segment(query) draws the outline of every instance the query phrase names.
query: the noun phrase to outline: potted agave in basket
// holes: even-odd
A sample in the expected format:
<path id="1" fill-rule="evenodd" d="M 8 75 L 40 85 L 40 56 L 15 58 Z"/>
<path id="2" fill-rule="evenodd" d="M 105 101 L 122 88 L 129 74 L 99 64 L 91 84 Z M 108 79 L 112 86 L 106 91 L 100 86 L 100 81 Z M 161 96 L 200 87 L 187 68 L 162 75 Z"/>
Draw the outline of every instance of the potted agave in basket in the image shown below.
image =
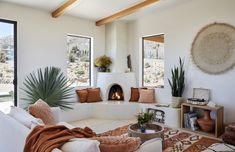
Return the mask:
<path id="1" fill-rule="evenodd" d="M 168 79 L 169 85 L 170 83 L 172 98 L 172 102 L 171 104 L 173 108 L 178 108 L 180 107 L 183 100 L 183 98 L 182 97 L 185 86 L 185 78 L 184 63 L 180 57 L 179 59 L 179 67 L 174 67 L 172 70 L 171 68 L 172 77 L 171 79 L 172 80 Z"/>
<path id="2" fill-rule="evenodd" d="M 146 129 L 148 123 L 150 123 L 154 118 L 154 114 L 152 113 L 146 112 L 142 112 L 137 115 L 137 120 L 140 127 L 141 132 L 144 133 Z"/>

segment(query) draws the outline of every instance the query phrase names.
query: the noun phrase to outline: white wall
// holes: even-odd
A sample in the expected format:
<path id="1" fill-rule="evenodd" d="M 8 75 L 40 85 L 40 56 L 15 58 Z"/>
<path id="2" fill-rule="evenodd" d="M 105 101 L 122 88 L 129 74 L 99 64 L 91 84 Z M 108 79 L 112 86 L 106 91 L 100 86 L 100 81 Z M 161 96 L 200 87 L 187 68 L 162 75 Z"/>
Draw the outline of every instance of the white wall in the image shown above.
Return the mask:
<path id="1" fill-rule="evenodd" d="M 104 54 L 105 46 L 105 31 L 104 26 L 99 27 L 95 26 L 94 22 L 73 17 L 69 16 L 63 15 L 56 19 L 51 17 L 50 12 L 29 8 L 27 7 L 0 2 L 0 18 L 12 20 L 17 21 L 18 33 L 18 84 L 19 88 L 22 88 L 22 83 L 24 79 L 30 72 L 34 71 L 39 68 L 47 66 L 56 66 L 61 68 L 64 73 L 66 73 L 67 65 L 67 53 L 66 38 L 67 34 L 73 34 L 92 37 L 94 38 L 93 53 L 94 53 L 93 57 L 95 58 Z M 93 79 L 96 78 L 95 69 L 91 70 L 94 72 Z M 18 93 L 20 99 L 22 96 L 22 92 L 18 89 L 20 92 Z M 21 101 L 20 104 L 24 104 Z"/>
<path id="2" fill-rule="evenodd" d="M 106 48 L 105 48 L 107 57 L 108 56 L 111 57 L 112 61 L 111 70 L 111 72 L 125 72 L 125 71 L 127 68 L 127 45 L 127 23 L 124 21 L 117 21 L 105 25 L 105 31 L 106 45 L 105 43 Z"/>
<path id="3" fill-rule="evenodd" d="M 143 36 L 161 33 L 165 33 L 165 89 L 156 89 L 157 98 L 159 102 L 165 102 L 169 103 L 171 100 L 171 93 L 167 78 L 171 78 L 170 69 L 176 64 L 178 64 L 178 57 L 180 56 L 185 58 L 185 65 L 187 82 L 186 86 L 185 97 L 192 97 L 192 88 L 199 87 L 207 88 L 211 89 L 211 100 L 216 103 L 225 107 L 225 122 L 235 122 L 235 94 L 234 90 L 235 84 L 235 68 L 223 74 L 217 75 L 209 75 L 202 72 L 193 64 L 190 55 L 191 44 L 198 31 L 204 26 L 214 22 L 224 22 L 235 26 L 235 21 L 234 17 L 235 13 L 235 0 L 192 0 L 180 5 L 173 6 L 161 12 L 157 11 L 150 14 L 128 24 L 128 49 L 132 56 L 133 68 L 137 76 L 137 78 L 141 83 L 141 37 Z"/>

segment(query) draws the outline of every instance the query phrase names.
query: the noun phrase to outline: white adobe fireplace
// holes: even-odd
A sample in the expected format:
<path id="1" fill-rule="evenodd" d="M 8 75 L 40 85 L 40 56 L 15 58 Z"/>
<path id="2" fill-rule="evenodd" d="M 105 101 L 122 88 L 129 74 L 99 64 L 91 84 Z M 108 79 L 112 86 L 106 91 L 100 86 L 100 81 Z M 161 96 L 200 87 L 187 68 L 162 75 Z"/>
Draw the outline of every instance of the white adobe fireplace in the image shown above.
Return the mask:
<path id="1" fill-rule="evenodd" d="M 132 87 L 136 87 L 136 80 L 135 75 L 133 72 L 125 73 L 113 73 L 103 72 L 99 72 L 97 78 L 97 87 L 100 87 L 101 91 L 101 94 L 104 102 L 109 101 L 129 101 L 130 97 L 130 88 Z M 111 92 L 110 90 L 111 88 Z M 117 86 L 119 87 L 116 87 Z M 115 89 L 112 89 L 113 88 Z"/>
<path id="2" fill-rule="evenodd" d="M 102 72 L 98 73 L 97 78 L 97 82 L 96 86 L 101 88 L 101 94 L 104 101 L 129 101 L 130 97 L 130 88 L 132 87 L 136 87 L 136 81 L 135 74 L 131 72 L 127 73 L 123 73 L 127 68 L 127 57 L 128 53 L 127 48 L 127 26 L 126 22 L 118 21 L 117 21 L 105 25 L 105 31 L 106 44 L 105 48 L 107 56 L 111 57 L 112 61 L 111 69 L 112 73 L 106 72 L 108 73 Z"/>

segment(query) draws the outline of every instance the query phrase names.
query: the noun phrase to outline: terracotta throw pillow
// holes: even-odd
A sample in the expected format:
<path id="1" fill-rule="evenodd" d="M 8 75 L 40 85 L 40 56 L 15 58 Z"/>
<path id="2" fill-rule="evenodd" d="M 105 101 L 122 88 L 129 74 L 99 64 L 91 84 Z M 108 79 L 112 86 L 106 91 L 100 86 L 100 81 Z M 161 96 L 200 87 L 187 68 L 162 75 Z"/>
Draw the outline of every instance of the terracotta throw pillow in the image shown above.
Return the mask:
<path id="1" fill-rule="evenodd" d="M 100 94 L 100 88 L 89 88 L 88 90 L 87 88 L 88 93 L 87 98 L 87 102 L 97 102 L 102 101 Z"/>
<path id="2" fill-rule="evenodd" d="M 146 88 L 137 88 L 131 87 L 131 96 L 129 101 L 132 102 L 138 102 L 139 100 L 139 89 L 148 89 Z"/>
<path id="3" fill-rule="evenodd" d="M 100 148 L 101 152 L 131 152 L 136 151 L 139 147 L 141 142 L 140 138 L 133 137 L 117 136 L 108 136 L 104 137 L 97 137 L 91 138 L 97 140 L 100 142 Z"/>
<path id="4" fill-rule="evenodd" d="M 39 118 L 43 121 L 45 125 L 55 125 L 56 123 L 55 119 L 54 119 L 52 111 L 50 107 L 47 103 L 40 99 L 33 104 L 29 106 L 29 113 L 34 116 L 34 117 Z"/>
<path id="5" fill-rule="evenodd" d="M 144 103 L 154 103 L 155 101 L 155 90 L 153 89 L 141 89 L 139 90 L 140 94 L 139 102 Z"/>
<path id="6" fill-rule="evenodd" d="M 76 90 L 76 93 L 78 97 L 80 102 L 82 103 L 87 102 L 87 99 L 88 93 L 87 89 L 83 89 L 79 90 Z"/>
<path id="7" fill-rule="evenodd" d="M 138 102 L 139 98 L 139 88 L 135 88 L 131 87 L 131 96 L 129 101 L 132 102 Z"/>

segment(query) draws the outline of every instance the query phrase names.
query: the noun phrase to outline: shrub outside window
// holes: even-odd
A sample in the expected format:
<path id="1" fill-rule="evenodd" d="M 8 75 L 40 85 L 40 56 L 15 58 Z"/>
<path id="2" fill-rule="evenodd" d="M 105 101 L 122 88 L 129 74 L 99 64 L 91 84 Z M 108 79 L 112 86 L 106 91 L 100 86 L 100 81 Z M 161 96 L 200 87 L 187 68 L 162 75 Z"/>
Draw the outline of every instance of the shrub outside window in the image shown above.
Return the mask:
<path id="1" fill-rule="evenodd" d="M 145 37 L 142 38 L 142 47 L 143 45 L 142 52 L 142 85 L 145 87 L 154 87 L 163 88 L 164 86 L 164 34 L 160 34 L 162 35 L 158 35 Z"/>
<path id="2" fill-rule="evenodd" d="M 80 86 L 90 86 L 91 84 L 91 38 L 87 37 L 72 35 L 67 35 L 67 44 L 68 52 L 67 71 L 68 77 L 73 87 Z"/>

